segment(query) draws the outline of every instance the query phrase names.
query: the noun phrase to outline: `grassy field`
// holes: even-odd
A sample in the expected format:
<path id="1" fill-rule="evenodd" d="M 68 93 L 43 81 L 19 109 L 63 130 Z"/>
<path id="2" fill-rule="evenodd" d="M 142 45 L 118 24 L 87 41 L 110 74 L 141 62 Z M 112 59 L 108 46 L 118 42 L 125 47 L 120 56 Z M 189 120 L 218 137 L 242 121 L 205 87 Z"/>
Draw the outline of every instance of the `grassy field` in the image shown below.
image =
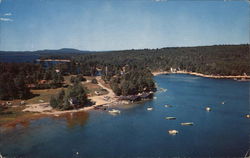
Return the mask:
<path id="1" fill-rule="evenodd" d="M 98 95 L 95 93 L 96 91 L 99 92 L 99 95 L 104 95 L 108 93 L 108 92 L 101 87 L 97 84 L 94 84 L 90 82 L 83 84 L 84 86 L 87 90 L 88 95 L 90 96 L 94 96 Z"/>
<path id="2" fill-rule="evenodd" d="M 27 105 L 28 104 L 32 104 L 44 102 L 49 102 L 52 95 L 55 95 L 60 92 L 63 88 L 55 88 L 57 89 L 52 89 L 36 90 L 31 90 L 32 93 L 36 95 L 36 96 L 30 99 L 26 100 Z"/>

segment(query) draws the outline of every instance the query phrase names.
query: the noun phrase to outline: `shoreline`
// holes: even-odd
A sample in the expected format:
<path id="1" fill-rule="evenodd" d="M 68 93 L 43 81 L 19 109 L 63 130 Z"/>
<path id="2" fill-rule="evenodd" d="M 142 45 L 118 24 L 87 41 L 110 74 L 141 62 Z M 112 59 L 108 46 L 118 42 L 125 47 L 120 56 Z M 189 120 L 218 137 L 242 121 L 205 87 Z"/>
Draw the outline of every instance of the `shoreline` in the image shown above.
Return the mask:
<path id="1" fill-rule="evenodd" d="M 55 61 L 62 62 L 70 62 L 70 60 L 66 59 L 38 59 L 35 61 L 42 62 L 40 61 L 47 62 Z"/>
<path id="2" fill-rule="evenodd" d="M 100 76 L 96 77 L 99 86 L 108 91 L 108 94 L 97 96 L 88 97 L 94 104 L 90 106 L 84 107 L 77 109 L 68 110 L 62 111 L 54 109 L 49 105 L 49 102 L 33 104 L 29 104 L 25 106 L 27 107 L 22 111 L 27 112 L 32 112 L 37 113 L 43 115 L 43 114 L 47 115 L 51 115 L 58 116 L 62 114 L 79 112 L 92 110 L 98 106 L 109 105 L 116 103 L 117 103 L 116 95 L 114 93 L 111 89 L 103 85 L 101 80 L 102 80 Z M 105 97 L 111 98 L 107 100 L 104 100 L 104 96 Z"/>
<path id="3" fill-rule="evenodd" d="M 197 76 L 209 78 L 220 79 L 237 79 L 235 80 L 242 79 L 240 80 L 244 81 L 244 79 L 248 79 L 245 81 L 249 81 L 250 77 L 250 76 L 245 76 L 241 75 L 243 76 L 237 75 L 239 76 L 235 76 L 229 75 L 231 76 L 213 75 L 207 75 L 200 73 L 195 72 L 181 71 L 174 72 L 164 71 L 156 71 L 151 73 L 155 76 L 163 74 L 188 74 Z"/>
<path id="4" fill-rule="evenodd" d="M 102 80 L 101 77 L 96 77 L 99 86 L 100 86 L 108 91 L 108 94 L 97 96 L 88 97 L 94 104 L 90 106 L 84 107 L 77 109 L 67 110 L 63 111 L 55 109 L 54 109 L 51 107 L 49 102 L 40 103 L 30 104 L 25 105 L 24 109 L 20 110 L 23 112 L 27 112 L 27 114 L 29 113 L 28 119 L 26 115 L 22 116 L 21 117 L 9 122 L 0 125 L 0 129 L 2 127 L 11 127 L 24 122 L 28 120 L 31 120 L 43 117 L 59 117 L 65 114 L 70 114 L 81 112 L 87 112 L 90 110 L 94 110 L 96 107 L 101 106 L 106 106 L 104 105 L 111 106 L 116 106 L 120 105 L 120 103 L 117 99 L 115 94 L 114 93 L 111 88 L 107 87 L 106 86 L 102 84 Z M 104 97 L 108 98 L 110 99 L 104 99 Z"/>

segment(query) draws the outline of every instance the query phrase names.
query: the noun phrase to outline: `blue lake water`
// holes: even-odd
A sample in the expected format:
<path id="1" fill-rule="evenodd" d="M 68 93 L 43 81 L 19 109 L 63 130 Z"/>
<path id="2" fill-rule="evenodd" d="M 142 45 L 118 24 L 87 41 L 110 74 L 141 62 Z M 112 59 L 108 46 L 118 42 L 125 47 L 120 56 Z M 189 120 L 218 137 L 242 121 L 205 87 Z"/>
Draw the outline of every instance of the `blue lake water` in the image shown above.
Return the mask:
<path id="1" fill-rule="evenodd" d="M 3 54 L 5 55 L 0 55 L 0 62 L 7 62 L 12 63 L 10 62 L 19 63 L 29 62 L 31 63 L 35 61 L 35 60 L 39 58 L 39 56 L 37 55 L 9 55 L 5 54 L 7 55 Z"/>
<path id="2" fill-rule="evenodd" d="M 250 120 L 244 117 L 249 111 L 250 106 L 249 101 L 249 82 L 239 82 L 231 80 L 222 80 L 205 78 L 188 75 L 173 74 L 171 75 L 160 75 L 154 78 L 159 87 L 166 89 L 168 91 L 157 91 L 155 94 L 156 99 L 135 105 L 128 105 L 118 108 L 122 111 L 120 115 L 113 116 L 103 111 L 91 111 L 88 113 L 80 113 L 57 118 L 44 118 L 37 120 L 31 121 L 27 124 L 17 126 L 13 129 L 8 131 L 2 130 L 0 134 L 0 152 L 7 157 L 36 157 L 40 158 L 51 157 L 55 158 L 58 157 L 66 158 L 73 157 L 103 157 L 107 158 L 128 157 L 203 157 L 242 157 L 249 148 Z M 171 129 L 179 130 L 179 134 L 174 136 L 167 133 Z M 194 126 L 181 126 L 180 122 L 194 122 Z M 178 118 L 175 120 L 165 120 L 166 116 L 172 116 Z M 210 112 L 204 111 L 206 106 L 210 106 L 213 110 Z M 151 112 L 146 110 L 150 105 L 154 108 Z M 174 107 L 168 108 L 163 106 L 170 103 Z M 224 100 L 225 104 L 221 104 Z"/>

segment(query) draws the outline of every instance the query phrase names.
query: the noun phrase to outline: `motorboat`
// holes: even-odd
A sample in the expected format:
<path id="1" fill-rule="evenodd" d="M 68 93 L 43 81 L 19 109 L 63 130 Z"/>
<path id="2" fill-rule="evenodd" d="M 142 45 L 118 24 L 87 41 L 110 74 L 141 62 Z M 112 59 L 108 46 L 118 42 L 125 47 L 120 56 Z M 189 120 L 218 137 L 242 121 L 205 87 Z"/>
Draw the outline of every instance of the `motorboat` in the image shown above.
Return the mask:
<path id="1" fill-rule="evenodd" d="M 122 112 L 119 110 L 114 109 L 107 111 L 112 114 L 120 114 Z"/>
<path id="2" fill-rule="evenodd" d="M 185 122 L 180 124 L 183 126 L 191 126 L 195 124 L 192 122 Z"/>
<path id="3" fill-rule="evenodd" d="M 166 117 L 167 120 L 175 120 L 177 118 L 175 117 Z"/>
<path id="4" fill-rule="evenodd" d="M 207 110 L 205 111 L 211 111 L 211 108 L 209 107 L 204 108 Z"/>
<path id="5" fill-rule="evenodd" d="M 154 109 L 152 107 L 148 107 L 147 109 L 148 111 L 152 111 Z"/>
<path id="6" fill-rule="evenodd" d="M 167 132 L 171 135 L 175 135 L 179 133 L 177 130 L 170 130 Z"/>
<path id="7" fill-rule="evenodd" d="M 165 105 L 166 108 L 170 107 L 174 107 L 171 105 L 167 105 L 169 104 Z"/>

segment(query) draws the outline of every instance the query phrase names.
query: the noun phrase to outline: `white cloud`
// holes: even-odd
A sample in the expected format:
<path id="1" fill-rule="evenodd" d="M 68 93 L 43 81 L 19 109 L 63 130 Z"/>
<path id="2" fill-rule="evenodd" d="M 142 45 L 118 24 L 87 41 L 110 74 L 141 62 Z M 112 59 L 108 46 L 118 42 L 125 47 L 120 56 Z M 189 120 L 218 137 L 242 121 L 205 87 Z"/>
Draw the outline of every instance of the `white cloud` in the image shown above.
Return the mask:
<path id="1" fill-rule="evenodd" d="M 0 0 L 0 5 L 2 1 L 3 0 Z"/>
<path id="2" fill-rule="evenodd" d="M 5 13 L 4 16 L 12 16 L 12 13 Z"/>
<path id="3" fill-rule="evenodd" d="M 9 22 L 14 20 L 10 19 L 11 18 L 4 18 L 0 17 L 0 21 L 4 21 L 8 22 L 9 20 Z"/>

